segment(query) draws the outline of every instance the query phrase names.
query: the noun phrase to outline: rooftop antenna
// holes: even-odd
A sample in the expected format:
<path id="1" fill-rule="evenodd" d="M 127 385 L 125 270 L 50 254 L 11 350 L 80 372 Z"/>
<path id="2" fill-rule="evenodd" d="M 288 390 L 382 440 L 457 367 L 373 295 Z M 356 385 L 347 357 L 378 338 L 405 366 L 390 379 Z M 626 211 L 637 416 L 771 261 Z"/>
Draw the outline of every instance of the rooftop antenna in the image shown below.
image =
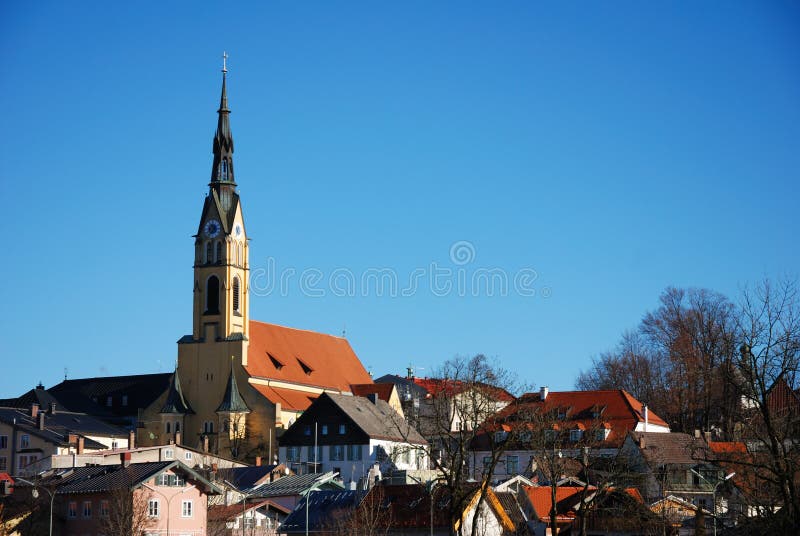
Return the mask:
<path id="1" fill-rule="evenodd" d="M 66 366 L 64 369 L 64 378 L 65 382 L 67 379 L 68 369 Z"/>
<path id="2" fill-rule="evenodd" d="M 342 338 L 346 338 L 346 323 L 343 323 L 342 334 Z"/>

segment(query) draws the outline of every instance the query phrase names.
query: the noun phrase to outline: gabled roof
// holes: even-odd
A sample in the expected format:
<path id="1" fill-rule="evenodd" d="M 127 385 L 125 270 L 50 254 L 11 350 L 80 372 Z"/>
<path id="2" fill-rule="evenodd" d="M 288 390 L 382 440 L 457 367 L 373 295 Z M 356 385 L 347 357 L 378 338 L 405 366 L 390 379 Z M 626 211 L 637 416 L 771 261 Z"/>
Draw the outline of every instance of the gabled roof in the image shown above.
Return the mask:
<path id="1" fill-rule="evenodd" d="M 160 411 L 163 414 L 194 414 L 194 412 L 190 406 L 185 400 L 181 387 L 179 376 L 176 369 L 172 376 L 168 393 L 167 398 Z"/>
<path id="2" fill-rule="evenodd" d="M 49 481 L 56 485 L 56 494 L 99 493 L 120 489 L 135 489 L 152 478 L 168 470 L 182 474 L 187 478 L 199 483 L 207 493 L 219 493 L 217 487 L 193 470 L 178 461 L 164 461 L 131 464 L 127 466 L 119 465 L 113 465 L 78 467 L 54 474 Z"/>
<path id="3" fill-rule="evenodd" d="M 584 391 L 549 392 L 543 401 L 540 393 L 526 393 L 517 400 L 517 404 L 511 404 L 496 414 L 499 419 L 513 421 L 517 415 L 522 420 L 528 412 L 552 413 L 554 417 L 559 414 L 559 421 L 554 425 L 554 429 L 577 429 L 590 430 L 596 428 L 604 428 L 610 431 L 605 440 L 609 445 L 620 444 L 629 431 L 635 430 L 637 425 L 644 422 L 644 405 L 624 390 L 592 390 Z M 648 424 L 668 428 L 668 424 L 652 411 L 648 410 Z"/>
<path id="4" fill-rule="evenodd" d="M 126 438 L 128 433 L 125 429 L 112 425 L 91 416 L 85 414 L 61 411 L 54 413 L 40 411 L 38 415 L 44 415 L 44 429 L 39 429 L 38 422 L 39 417 L 33 418 L 29 411 L 12 408 L 0 408 L 0 421 L 10 425 L 16 425 L 20 431 L 33 435 L 55 445 L 62 446 L 69 445 L 69 434 L 85 435 L 114 438 Z M 106 449 L 107 446 L 85 437 L 84 447 L 93 450 Z"/>
<path id="5" fill-rule="evenodd" d="M 373 439 L 378 439 L 423 445 L 428 443 L 415 429 L 398 425 L 403 422 L 401 417 L 385 402 L 379 399 L 373 402 L 366 398 L 355 396 L 323 393 L 315 402 L 287 431 L 283 437 L 291 439 L 294 433 L 313 419 L 317 419 L 315 415 L 328 412 L 331 408 L 350 419 L 364 434 Z"/>
<path id="6" fill-rule="evenodd" d="M 494 514 L 498 522 L 505 532 L 514 532 L 518 525 L 514 523 L 493 490 L 487 487 L 484 497 L 484 501 L 489 507 Z M 468 516 L 471 516 L 480 498 L 480 489 L 476 490 L 468 504 L 461 514 L 461 518 L 456 522 L 455 527 L 456 531 L 459 531 L 459 526 L 467 521 Z"/>
<path id="7" fill-rule="evenodd" d="M 557 520 L 564 522 L 575 520 L 576 514 L 574 507 L 580 503 L 580 494 L 583 490 L 583 487 L 571 486 L 562 486 L 556 488 L 556 504 Z M 523 489 L 538 519 L 545 521 L 549 521 L 550 512 L 553 504 L 552 497 L 552 489 L 548 486 L 524 486 Z"/>
<path id="8" fill-rule="evenodd" d="M 630 438 L 639 449 L 648 465 L 655 467 L 667 464 L 684 465 L 692 465 L 700 463 L 706 458 L 706 445 L 703 441 L 688 434 L 675 432 L 667 433 L 639 432 L 630 432 Z"/>
<path id="9" fill-rule="evenodd" d="M 305 411 L 309 408 L 318 395 L 305 391 L 293 389 L 276 387 L 258 384 L 251 384 L 252 387 L 274 404 L 281 404 L 281 408 L 284 410 Z"/>
<path id="10" fill-rule="evenodd" d="M 220 521 L 233 520 L 243 515 L 243 506 L 240 502 L 228 505 L 209 505 L 208 510 L 208 521 Z M 263 507 L 269 510 L 273 510 L 284 514 L 288 514 L 292 511 L 272 501 L 259 499 L 250 499 L 245 502 L 244 511 L 248 512 L 252 510 L 257 510 Z"/>
<path id="11" fill-rule="evenodd" d="M 248 363 L 245 369 L 251 377 L 269 379 L 311 386 L 323 387 L 341 392 L 350 392 L 351 385 L 371 383 L 372 379 L 345 338 L 255 321 L 250 321 Z"/>
<path id="12" fill-rule="evenodd" d="M 337 473 L 331 472 L 322 474 L 316 473 L 311 473 L 303 475 L 289 475 L 257 487 L 252 490 L 253 496 L 267 497 L 299 496 L 312 487 L 317 488 L 323 486 L 335 489 L 343 489 L 344 486 L 335 481 Z"/>
<path id="13" fill-rule="evenodd" d="M 365 491 L 353 491 L 347 490 L 327 491 L 317 491 L 308 495 L 282 523 L 280 529 L 280 533 L 303 533 L 307 530 L 306 525 L 306 519 L 308 519 L 308 530 L 314 532 L 324 531 L 331 532 L 340 527 L 335 526 L 339 523 L 361 503 L 365 495 Z"/>
<path id="14" fill-rule="evenodd" d="M 511 402 L 515 400 L 514 396 L 504 389 L 483 383 L 475 382 L 466 382 L 457 380 L 430 378 L 413 378 L 415 384 L 423 388 L 433 396 L 437 396 L 442 395 L 451 397 L 461 393 L 469 389 L 479 389 L 491 396 L 494 400 L 504 402 Z"/>
<path id="15" fill-rule="evenodd" d="M 391 395 L 395 388 L 394 384 L 390 383 L 369 383 L 367 384 L 355 384 L 351 386 L 351 390 L 354 395 L 364 397 L 370 394 L 375 394 L 382 400 L 387 403 L 390 401 Z"/>
<path id="16" fill-rule="evenodd" d="M 413 378 L 396 375 L 387 374 L 374 380 L 376 384 L 390 383 L 396 386 L 401 401 L 410 401 L 416 398 L 424 398 L 428 393 L 425 388 L 415 383 Z"/>
<path id="17" fill-rule="evenodd" d="M 66 380 L 48 389 L 49 393 L 57 399 L 66 408 L 73 411 L 86 413 L 100 417 L 107 415 L 125 415 L 136 416 L 139 408 L 149 407 L 153 402 L 167 390 L 172 374 L 168 373 L 102 377 Z M 107 406 L 107 398 L 112 397 L 112 406 Z M 123 405 L 123 397 L 125 395 L 127 404 Z"/>
<path id="18" fill-rule="evenodd" d="M 225 468 L 217 469 L 217 481 L 226 481 L 234 486 L 238 490 L 248 490 L 268 479 L 271 473 L 283 465 L 264 465 L 260 466 L 252 466 Z"/>
<path id="19" fill-rule="evenodd" d="M 41 409 L 46 410 L 50 408 L 51 404 L 56 404 L 56 409 L 66 409 L 63 405 L 59 403 L 57 399 L 53 396 L 40 385 L 35 388 L 30 390 L 16 398 L 4 399 L 0 399 L 0 407 L 28 409 L 35 403 L 39 405 Z"/>

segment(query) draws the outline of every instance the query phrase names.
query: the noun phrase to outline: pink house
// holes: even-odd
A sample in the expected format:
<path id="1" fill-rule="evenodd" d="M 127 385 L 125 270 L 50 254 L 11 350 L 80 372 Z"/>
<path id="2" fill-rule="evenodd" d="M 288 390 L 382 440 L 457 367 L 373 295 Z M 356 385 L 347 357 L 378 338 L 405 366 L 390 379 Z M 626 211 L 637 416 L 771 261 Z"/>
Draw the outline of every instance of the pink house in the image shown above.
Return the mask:
<path id="1" fill-rule="evenodd" d="M 178 461 L 105 466 L 83 467 L 59 471 L 50 478 L 48 484 L 55 486 L 57 499 L 55 517 L 64 521 L 61 534 L 78 536 L 89 534 L 114 534 L 132 528 L 136 534 L 177 536 L 206 535 L 208 495 L 220 493 L 217 487 L 193 470 Z"/>

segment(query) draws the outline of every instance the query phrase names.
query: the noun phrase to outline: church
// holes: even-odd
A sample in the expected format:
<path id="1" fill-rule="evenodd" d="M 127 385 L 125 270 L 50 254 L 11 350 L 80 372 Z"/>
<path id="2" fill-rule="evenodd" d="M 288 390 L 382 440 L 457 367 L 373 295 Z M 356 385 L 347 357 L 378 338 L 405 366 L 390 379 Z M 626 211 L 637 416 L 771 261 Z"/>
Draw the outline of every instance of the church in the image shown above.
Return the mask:
<path id="1" fill-rule="evenodd" d="M 346 395 L 371 389 L 372 379 L 345 338 L 250 319 L 249 266 L 249 244 L 242 201 L 238 193 L 233 155 L 234 149 L 226 87 L 227 70 L 223 62 L 221 95 L 213 147 L 213 161 L 208 188 L 194 239 L 192 331 L 179 339 L 175 373 L 75 379 L 69 379 L 47 390 L 48 401 L 60 407 L 94 415 L 120 426 L 134 429 L 137 446 L 176 443 L 228 457 L 248 461 L 260 458 L 273 462 L 278 451 L 277 438 L 323 393 Z M 31 391 L 45 396 L 43 388 Z"/>

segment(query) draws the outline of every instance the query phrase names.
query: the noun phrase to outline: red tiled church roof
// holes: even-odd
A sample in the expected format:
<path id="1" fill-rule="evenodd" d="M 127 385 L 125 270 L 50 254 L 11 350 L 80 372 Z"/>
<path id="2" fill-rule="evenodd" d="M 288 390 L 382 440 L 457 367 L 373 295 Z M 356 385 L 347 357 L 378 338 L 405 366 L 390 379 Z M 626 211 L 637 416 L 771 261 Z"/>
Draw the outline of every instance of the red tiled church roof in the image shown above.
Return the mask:
<path id="1" fill-rule="evenodd" d="M 361 384 L 372 383 L 372 379 L 345 338 L 255 321 L 250 321 L 248 363 L 245 369 L 250 376 L 270 379 L 292 383 L 322 387 L 349 393 L 352 384 Z"/>
<path id="2" fill-rule="evenodd" d="M 286 410 L 303 411 L 307 410 L 318 396 L 317 394 L 292 389 L 280 388 L 265 385 L 251 384 L 252 387 L 274 404 L 281 404 L 282 409 Z"/>

